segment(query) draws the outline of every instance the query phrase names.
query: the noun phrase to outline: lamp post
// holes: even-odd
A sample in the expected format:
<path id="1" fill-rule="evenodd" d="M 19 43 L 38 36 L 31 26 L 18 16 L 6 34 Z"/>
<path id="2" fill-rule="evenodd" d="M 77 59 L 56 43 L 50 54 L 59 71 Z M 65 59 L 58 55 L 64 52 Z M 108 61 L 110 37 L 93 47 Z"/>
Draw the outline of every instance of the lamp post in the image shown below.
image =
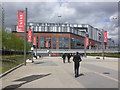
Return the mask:
<path id="1" fill-rule="evenodd" d="M 104 35 L 103 31 L 105 30 L 102 30 L 102 55 L 104 61 Z"/>
<path id="2" fill-rule="evenodd" d="M 32 52 L 32 62 L 34 62 L 33 59 L 34 55 L 33 54 L 34 54 L 33 49 L 34 51 L 34 44 L 33 46 L 34 38 L 34 24 L 32 27 L 32 50 L 33 48 Z"/>
<path id="3" fill-rule="evenodd" d="M 27 25 L 27 7 L 25 10 L 25 24 L 24 37 L 24 65 L 26 65 L 26 37 Z"/>

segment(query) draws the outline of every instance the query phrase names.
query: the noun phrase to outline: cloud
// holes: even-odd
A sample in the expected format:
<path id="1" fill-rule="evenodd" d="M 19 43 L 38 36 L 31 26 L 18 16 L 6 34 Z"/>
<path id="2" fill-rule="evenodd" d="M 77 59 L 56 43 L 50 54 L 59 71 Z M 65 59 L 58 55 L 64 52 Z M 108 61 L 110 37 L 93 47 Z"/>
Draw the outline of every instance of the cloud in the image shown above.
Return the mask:
<path id="1" fill-rule="evenodd" d="M 17 2 L 5 3 L 3 4 L 5 9 L 5 24 L 8 25 L 17 25 L 17 10 L 24 10 L 27 6 L 28 10 L 28 21 L 33 22 L 53 22 L 72 23 L 85 24 L 89 24 L 96 28 L 101 29 L 107 30 L 109 33 L 109 37 L 113 37 L 114 34 L 114 38 L 118 38 L 117 32 L 118 24 L 117 19 L 113 19 L 113 18 L 118 16 L 118 3 L 116 2 L 67 2 L 67 0 L 64 3 L 64 0 L 63 0 L 62 4 L 61 2 L 57 2 L 58 0 L 55 2 L 31 2 L 33 3 L 27 2 Z M 60 18 L 57 16 L 61 15 L 61 17 Z"/>

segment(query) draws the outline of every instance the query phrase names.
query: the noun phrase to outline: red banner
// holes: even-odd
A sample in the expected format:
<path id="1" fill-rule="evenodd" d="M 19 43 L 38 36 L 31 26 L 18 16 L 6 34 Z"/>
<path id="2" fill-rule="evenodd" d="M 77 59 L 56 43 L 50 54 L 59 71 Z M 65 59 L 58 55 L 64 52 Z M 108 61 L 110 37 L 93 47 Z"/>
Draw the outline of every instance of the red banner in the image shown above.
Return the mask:
<path id="1" fill-rule="evenodd" d="M 87 36 L 85 39 L 85 46 L 87 47 L 89 44 L 89 38 Z"/>
<path id="2" fill-rule="evenodd" d="M 28 42 L 32 42 L 32 30 L 28 30 Z"/>
<path id="3" fill-rule="evenodd" d="M 16 32 L 24 32 L 24 18 L 25 20 L 24 15 L 24 11 L 18 11 L 18 31 Z"/>
<path id="4" fill-rule="evenodd" d="M 107 31 L 103 31 L 104 38 L 104 42 L 108 42 L 107 35 Z"/>
<path id="5" fill-rule="evenodd" d="M 108 50 L 108 46 L 106 46 L 105 49 Z"/>
<path id="6" fill-rule="evenodd" d="M 49 47 L 49 41 L 46 41 L 46 47 Z"/>
<path id="7" fill-rule="evenodd" d="M 33 41 L 33 45 L 36 45 L 36 37 L 34 35 Z"/>

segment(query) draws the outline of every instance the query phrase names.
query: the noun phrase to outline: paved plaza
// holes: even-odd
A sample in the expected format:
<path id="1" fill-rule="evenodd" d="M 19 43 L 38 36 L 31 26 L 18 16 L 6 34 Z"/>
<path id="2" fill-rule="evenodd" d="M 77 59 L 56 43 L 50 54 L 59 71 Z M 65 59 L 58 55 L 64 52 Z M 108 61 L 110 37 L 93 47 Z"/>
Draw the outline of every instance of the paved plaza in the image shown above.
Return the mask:
<path id="1" fill-rule="evenodd" d="M 118 88 L 118 59 L 112 58 L 105 58 L 105 60 L 101 59 L 97 59 L 94 57 L 86 57 L 88 58 L 83 57 L 82 60 L 80 69 L 80 73 L 79 77 L 75 78 L 74 75 L 73 62 L 71 57 L 71 63 L 68 63 L 66 58 L 66 63 L 64 64 L 61 57 L 43 57 L 41 58 L 33 61 L 36 61 L 33 63 L 27 63 L 27 66 L 23 66 L 13 71 L 2 78 L 2 88 L 42 88 Z"/>

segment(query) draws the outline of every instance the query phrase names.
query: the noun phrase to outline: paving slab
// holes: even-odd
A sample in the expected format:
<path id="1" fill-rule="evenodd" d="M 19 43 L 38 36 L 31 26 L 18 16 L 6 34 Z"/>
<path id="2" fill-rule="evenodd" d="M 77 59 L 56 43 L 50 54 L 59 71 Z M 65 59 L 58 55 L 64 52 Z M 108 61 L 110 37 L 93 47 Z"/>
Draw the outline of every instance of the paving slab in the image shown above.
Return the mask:
<path id="1" fill-rule="evenodd" d="M 119 60 L 115 59 L 97 60 L 93 57 L 82 58 L 82 61 L 80 65 L 80 73 L 79 77 L 75 78 L 74 75 L 74 71 L 72 58 L 70 59 L 71 63 L 68 63 L 66 59 L 66 63 L 63 63 L 61 57 L 42 57 L 42 58 L 35 60 L 34 59 L 34 63 L 27 63 L 27 65 L 25 66 L 23 66 L 13 71 L 7 75 L 2 78 L 1 77 L 2 83 L 2 88 L 118 88 L 118 61 Z"/>

